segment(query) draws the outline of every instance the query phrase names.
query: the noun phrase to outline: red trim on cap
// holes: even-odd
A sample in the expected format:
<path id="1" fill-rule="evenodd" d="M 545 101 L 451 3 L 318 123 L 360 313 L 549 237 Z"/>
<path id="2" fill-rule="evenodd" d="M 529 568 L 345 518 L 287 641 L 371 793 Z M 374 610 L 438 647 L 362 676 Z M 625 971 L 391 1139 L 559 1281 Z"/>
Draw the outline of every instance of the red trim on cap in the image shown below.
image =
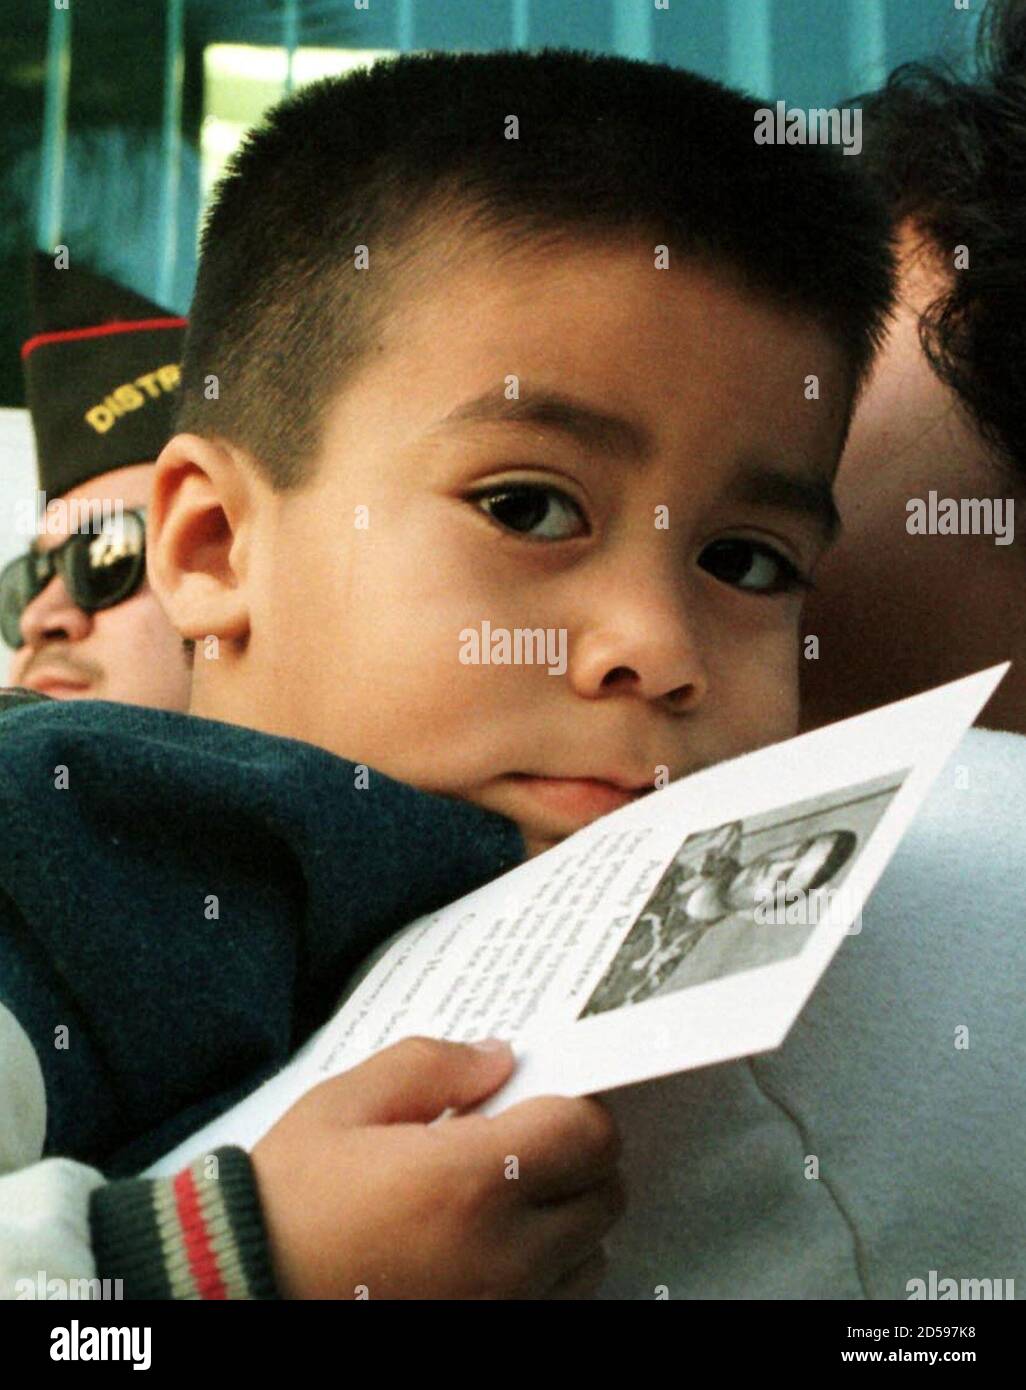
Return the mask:
<path id="1" fill-rule="evenodd" d="M 130 332 L 187 327 L 188 321 L 185 317 L 163 317 L 151 319 L 132 321 L 119 321 L 78 329 L 42 333 L 30 338 L 22 345 L 21 355 L 24 360 L 38 347 L 52 343 L 73 341 Z"/>

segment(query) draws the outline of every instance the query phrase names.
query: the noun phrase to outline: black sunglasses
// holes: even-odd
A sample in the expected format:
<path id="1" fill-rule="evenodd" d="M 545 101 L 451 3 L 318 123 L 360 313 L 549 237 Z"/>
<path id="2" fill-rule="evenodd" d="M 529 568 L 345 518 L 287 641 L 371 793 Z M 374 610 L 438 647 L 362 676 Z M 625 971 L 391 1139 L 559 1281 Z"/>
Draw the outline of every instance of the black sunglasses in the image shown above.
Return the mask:
<path id="1" fill-rule="evenodd" d="M 54 548 L 41 552 L 31 549 L 7 565 L 0 573 L 0 635 L 7 646 L 15 650 L 22 646 L 21 619 L 26 608 L 46 587 L 55 575 L 61 576 L 73 604 L 89 614 L 121 603 L 136 591 L 145 574 L 145 509 L 133 509 L 105 519 L 98 533 L 78 532 Z"/>

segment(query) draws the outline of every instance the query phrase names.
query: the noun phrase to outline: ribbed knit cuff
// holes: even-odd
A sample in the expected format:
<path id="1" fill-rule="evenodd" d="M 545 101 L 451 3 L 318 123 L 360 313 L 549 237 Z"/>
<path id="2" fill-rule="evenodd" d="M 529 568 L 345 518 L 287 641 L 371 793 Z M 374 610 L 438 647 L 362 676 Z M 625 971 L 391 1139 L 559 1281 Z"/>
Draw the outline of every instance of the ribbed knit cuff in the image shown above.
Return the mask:
<path id="1" fill-rule="evenodd" d="M 122 1279 L 124 1299 L 277 1299 L 263 1217 L 249 1156 L 242 1148 L 224 1147 L 203 1156 L 172 1178 L 118 1180 L 97 1187 L 90 1197 L 90 1223 L 97 1278 Z M 216 1159 L 215 1176 L 205 1176 L 212 1159 Z"/>

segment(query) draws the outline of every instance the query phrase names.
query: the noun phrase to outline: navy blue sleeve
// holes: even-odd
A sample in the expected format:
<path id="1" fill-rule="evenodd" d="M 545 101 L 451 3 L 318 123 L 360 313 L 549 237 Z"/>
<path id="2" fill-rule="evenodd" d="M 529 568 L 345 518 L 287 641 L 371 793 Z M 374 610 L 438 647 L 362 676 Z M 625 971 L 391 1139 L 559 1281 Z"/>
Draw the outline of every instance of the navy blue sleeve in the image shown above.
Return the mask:
<path id="1" fill-rule="evenodd" d="M 48 1098 L 47 1150 L 100 1165 L 131 1144 L 134 1162 L 145 1162 L 229 1106 L 281 1065 L 330 1012 L 347 977 L 370 950 L 413 918 L 452 901 L 519 862 L 524 846 L 513 824 L 458 801 L 428 795 L 305 744 L 189 716 L 109 704 L 48 701 L 0 712 L 0 998 L 19 1019 L 40 1055 Z"/>

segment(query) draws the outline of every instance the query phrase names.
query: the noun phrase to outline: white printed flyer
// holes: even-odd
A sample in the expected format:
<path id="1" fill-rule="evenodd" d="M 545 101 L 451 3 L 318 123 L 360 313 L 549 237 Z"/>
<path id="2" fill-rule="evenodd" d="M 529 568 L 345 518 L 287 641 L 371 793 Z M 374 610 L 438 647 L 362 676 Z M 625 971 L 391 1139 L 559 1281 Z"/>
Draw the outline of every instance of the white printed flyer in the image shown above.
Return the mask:
<path id="1" fill-rule="evenodd" d="M 847 934 L 858 931 L 861 909 L 936 777 L 1008 668 L 1006 664 L 709 768 L 662 788 L 589 825 L 556 847 L 404 930 L 385 946 L 332 1018 L 277 1075 L 150 1168 L 150 1175 L 168 1174 L 220 1144 L 252 1146 L 305 1091 L 407 1035 L 420 1034 L 461 1041 L 497 1035 L 512 1042 L 518 1065 L 509 1082 L 480 1108 L 492 1114 L 530 1096 L 591 1094 L 774 1049 L 781 1044 Z"/>

